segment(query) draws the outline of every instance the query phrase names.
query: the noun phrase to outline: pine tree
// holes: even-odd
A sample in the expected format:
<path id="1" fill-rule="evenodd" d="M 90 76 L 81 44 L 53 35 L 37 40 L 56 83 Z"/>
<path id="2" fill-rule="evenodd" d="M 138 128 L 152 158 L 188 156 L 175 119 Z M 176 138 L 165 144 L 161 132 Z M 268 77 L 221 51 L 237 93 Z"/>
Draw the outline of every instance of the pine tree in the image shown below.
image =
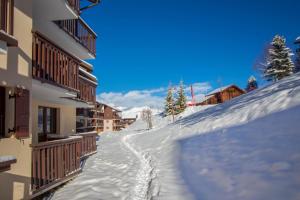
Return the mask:
<path id="1" fill-rule="evenodd" d="M 297 57 L 296 56 L 295 70 L 294 71 L 295 73 L 300 72 L 300 48 L 298 48 L 296 53 Z"/>
<path id="2" fill-rule="evenodd" d="M 249 92 L 258 88 L 258 85 L 255 77 L 254 76 L 250 76 L 248 80 L 247 87 L 246 86 L 246 91 Z"/>
<path id="3" fill-rule="evenodd" d="M 166 99 L 165 104 L 165 115 L 168 116 L 174 114 L 174 105 L 173 90 L 171 87 L 169 87 L 167 95 L 165 101 Z"/>
<path id="4" fill-rule="evenodd" d="M 294 65 L 292 61 L 291 56 L 292 55 L 291 50 L 287 47 L 286 46 L 285 42 L 286 42 L 285 38 L 278 35 L 276 35 L 271 43 L 271 47 L 268 51 L 267 64 L 266 68 L 264 72 L 264 77 L 269 81 L 276 81 L 281 79 L 292 74 L 294 70 Z"/>
<path id="5" fill-rule="evenodd" d="M 177 114 L 183 112 L 186 108 L 187 107 L 186 102 L 186 97 L 184 91 L 184 86 L 183 81 L 180 81 L 179 90 L 178 89 L 178 94 L 176 102 L 176 112 Z"/>

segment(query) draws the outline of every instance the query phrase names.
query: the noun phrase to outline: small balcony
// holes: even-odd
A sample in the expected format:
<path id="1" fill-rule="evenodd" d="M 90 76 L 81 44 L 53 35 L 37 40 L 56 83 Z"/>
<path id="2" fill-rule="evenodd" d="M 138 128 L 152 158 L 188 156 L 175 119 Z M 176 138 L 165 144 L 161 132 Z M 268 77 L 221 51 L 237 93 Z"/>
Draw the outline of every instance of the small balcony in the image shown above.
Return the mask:
<path id="1" fill-rule="evenodd" d="M 96 87 L 97 87 L 96 83 L 95 83 L 87 78 L 81 75 L 79 75 L 78 83 L 79 87 L 79 91 L 80 91 L 79 95 L 79 99 L 84 100 L 82 101 L 88 102 L 94 104 L 96 101 Z"/>
<path id="2" fill-rule="evenodd" d="M 32 74 L 33 78 L 38 80 L 70 90 L 78 92 L 78 75 L 79 65 L 80 61 L 75 58 L 47 39 L 40 34 L 36 32 L 34 33 L 33 46 L 33 64 L 32 62 L 33 67 Z"/>
<path id="3" fill-rule="evenodd" d="M 96 153 L 97 148 L 96 145 L 96 135 L 95 131 L 94 133 L 86 133 L 78 134 L 75 136 L 71 136 L 65 139 L 62 139 L 39 143 L 35 145 L 32 145 L 32 188 L 33 198 L 60 185 L 69 180 L 76 175 L 81 172 L 81 161 L 86 157 L 92 154 Z"/>
<path id="4" fill-rule="evenodd" d="M 66 20 L 55 21 L 56 24 L 70 36 L 77 42 L 87 49 L 89 53 L 93 55 L 95 58 L 96 54 L 96 40 L 97 36 L 95 32 L 84 22 L 82 18 L 79 17 L 78 19 L 74 19 Z"/>

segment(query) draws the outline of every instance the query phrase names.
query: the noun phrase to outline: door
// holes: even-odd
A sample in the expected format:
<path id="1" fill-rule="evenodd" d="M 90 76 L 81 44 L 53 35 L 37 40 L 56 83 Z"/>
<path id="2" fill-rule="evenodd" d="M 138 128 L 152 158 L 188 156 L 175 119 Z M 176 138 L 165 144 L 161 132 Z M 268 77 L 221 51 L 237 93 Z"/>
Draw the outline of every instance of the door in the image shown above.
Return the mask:
<path id="1" fill-rule="evenodd" d="M 0 87 L 0 137 L 4 137 L 5 135 L 5 89 L 4 87 Z"/>

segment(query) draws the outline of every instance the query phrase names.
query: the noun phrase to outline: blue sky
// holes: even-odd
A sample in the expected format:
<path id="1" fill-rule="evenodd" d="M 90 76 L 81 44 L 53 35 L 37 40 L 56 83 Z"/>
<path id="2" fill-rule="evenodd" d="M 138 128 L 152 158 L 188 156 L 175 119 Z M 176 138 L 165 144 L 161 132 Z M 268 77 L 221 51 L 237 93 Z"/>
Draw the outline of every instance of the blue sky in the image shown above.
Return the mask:
<path id="1" fill-rule="evenodd" d="M 163 102 L 162 97 L 169 82 L 176 84 L 182 79 L 188 85 L 192 83 L 203 84 L 203 88 L 196 88 L 199 94 L 218 86 L 217 80 L 222 79 L 222 85 L 234 83 L 244 88 L 248 77 L 253 74 L 257 75 L 253 69 L 254 63 L 275 34 L 285 35 L 288 46 L 294 49 L 293 41 L 300 33 L 299 19 L 300 1 L 296 0 L 186 0 L 102 0 L 102 3 L 98 6 L 86 11 L 83 16 L 90 26 L 98 33 L 97 48 L 97 59 L 90 61 L 95 67 L 94 73 L 99 79 L 99 86 L 97 92 L 99 99 L 119 106 L 130 107 L 136 105 L 143 105 L 147 99 L 152 101 L 148 105 L 154 105 Z"/>

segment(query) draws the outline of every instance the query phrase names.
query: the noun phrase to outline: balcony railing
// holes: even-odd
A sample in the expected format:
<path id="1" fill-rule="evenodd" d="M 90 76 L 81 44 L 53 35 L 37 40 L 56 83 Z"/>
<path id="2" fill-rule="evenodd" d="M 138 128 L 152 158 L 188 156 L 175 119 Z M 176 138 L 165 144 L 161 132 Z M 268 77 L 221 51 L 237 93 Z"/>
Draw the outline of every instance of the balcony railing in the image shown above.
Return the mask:
<path id="1" fill-rule="evenodd" d="M 96 135 L 98 135 L 94 132 L 90 132 L 92 133 L 84 133 L 78 134 L 83 137 L 82 146 L 82 156 L 86 156 L 94 153 L 97 151 L 96 140 Z"/>
<path id="2" fill-rule="evenodd" d="M 0 3 L 1 10 L 0 11 L 0 29 L 7 33 L 11 35 L 13 35 L 13 8 L 14 10 L 13 0 L 1 0 Z"/>
<path id="3" fill-rule="evenodd" d="M 55 23 L 63 30 L 72 37 L 79 43 L 86 48 L 89 52 L 95 56 L 96 54 L 96 40 L 97 36 L 96 35 L 90 27 L 80 18 L 78 19 L 64 20 L 56 21 Z"/>
<path id="4" fill-rule="evenodd" d="M 80 14 L 80 0 L 67 0 L 67 1 L 74 11 L 78 14 Z"/>
<path id="5" fill-rule="evenodd" d="M 38 33 L 34 33 L 33 38 L 33 61 L 32 63 L 33 67 L 32 74 L 33 78 L 56 85 L 62 87 L 69 89 L 74 90 L 78 92 L 78 75 L 79 65 L 80 61 L 75 58 Z"/>
<path id="6" fill-rule="evenodd" d="M 94 153 L 96 153 L 97 148 L 96 145 L 96 135 L 95 131 L 94 133 L 84 133 L 69 137 L 69 138 L 51 141 L 39 143 L 35 145 L 32 145 L 32 191 L 34 195 L 38 195 L 51 189 L 63 183 L 68 180 L 81 171 L 81 159 Z"/>
<path id="7" fill-rule="evenodd" d="M 35 193 L 46 189 L 57 183 L 61 182 L 67 178 L 76 174 L 81 170 L 80 165 L 80 160 L 82 153 L 82 137 L 73 137 L 71 138 L 40 143 L 36 145 L 32 146 L 32 187 L 33 193 Z"/>
<path id="8" fill-rule="evenodd" d="M 79 98 L 84 101 L 89 102 L 95 103 L 96 101 L 96 94 L 95 96 L 96 89 L 96 85 L 95 85 L 87 79 L 81 76 L 79 76 L 78 82 L 80 94 Z"/>

